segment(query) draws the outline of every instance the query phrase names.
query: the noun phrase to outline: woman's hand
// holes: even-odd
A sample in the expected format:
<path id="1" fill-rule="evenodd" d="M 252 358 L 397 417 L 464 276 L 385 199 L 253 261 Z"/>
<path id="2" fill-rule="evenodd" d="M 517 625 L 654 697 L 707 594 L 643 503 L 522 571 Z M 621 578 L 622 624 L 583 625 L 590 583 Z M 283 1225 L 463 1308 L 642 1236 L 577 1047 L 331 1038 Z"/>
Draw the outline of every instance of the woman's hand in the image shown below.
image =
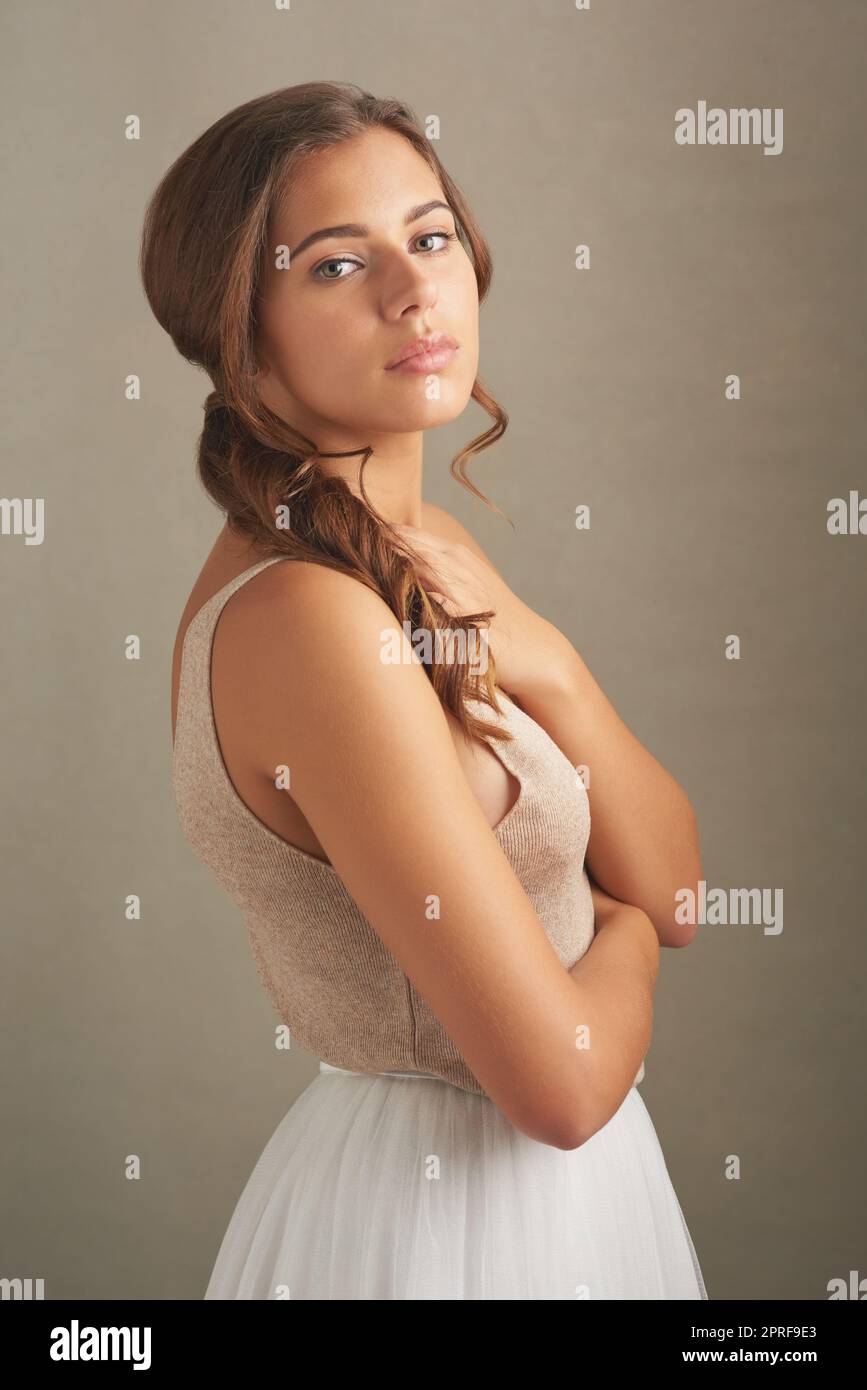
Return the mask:
<path id="1" fill-rule="evenodd" d="M 638 907 L 615 898 L 602 889 L 588 873 L 588 877 L 594 909 L 595 935 L 606 927 L 627 922 L 634 933 L 636 943 L 645 956 L 647 967 L 654 982 L 658 974 L 660 947 L 657 932 L 648 914 Z"/>
<path id="2" fill-rule="evenodd" d="M 617 910 L 631 906 L 615 898 L 600 887 L 588 872 L 588 878 L 594 909 L 594 916 L 597 926 L 603 925 Z"/>
<path id="3" fill-rule="evenodd" d="M 394 528 L 419 559 L 416 568 L 419 580 L 452 616 L 461 616 L 491 609 L 496 611 L 487 629 L 481 629 L 495 662 L 498 685 L 517 700 L 566 681 L 576 652 L 569 640 L 552 624 L 535 613 L 514 594 L 492 567 L 462 544 L 443 540 L 422 528 L 396 524 Z"/>

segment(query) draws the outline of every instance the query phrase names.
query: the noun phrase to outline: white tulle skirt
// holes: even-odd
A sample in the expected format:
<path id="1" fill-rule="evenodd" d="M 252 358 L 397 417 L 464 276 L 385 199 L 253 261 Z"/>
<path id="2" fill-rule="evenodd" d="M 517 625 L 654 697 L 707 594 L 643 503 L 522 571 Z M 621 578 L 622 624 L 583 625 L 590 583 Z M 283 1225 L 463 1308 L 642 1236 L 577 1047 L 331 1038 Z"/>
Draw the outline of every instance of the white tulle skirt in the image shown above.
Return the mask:
<path id="1" fill-rule="evenodd" d="M 699 1300 L 708 1298 L 693 1244 L 677 1199 L 651 1118 L 634 1085 L 610 1122 L 577 1150 L 563 1150 L 536 1142 L 514 1128 L 490 1100 L 426 1074 L 349 1072 L 322 1063 L 317 1076 L 290 1108 L 262 1152 L 231 1216 L 205 1295 L 206 1299 L 382 1300 L 573 1299 Z"/>

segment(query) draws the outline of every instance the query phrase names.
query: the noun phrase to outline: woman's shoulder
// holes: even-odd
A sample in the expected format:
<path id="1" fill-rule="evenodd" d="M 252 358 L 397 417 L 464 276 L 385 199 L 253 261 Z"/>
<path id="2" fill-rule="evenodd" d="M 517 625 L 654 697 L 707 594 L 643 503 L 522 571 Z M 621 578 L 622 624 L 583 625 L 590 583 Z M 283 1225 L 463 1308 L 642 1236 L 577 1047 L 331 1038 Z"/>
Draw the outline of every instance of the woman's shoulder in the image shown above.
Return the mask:
<path id="1" fill-rule="evenodd" d="M 400 636 L 401 626 L 388 604 L 364 578 L 327 564 L 283 558 L 267 565 L 234 592 L 222 608 L 213 643 L 212 669 L 216 680 L 228 671 L 244 672 L 244 683 L 259 691 L 258 699 L 279 703 L 291 693 L 314 700 L 322 696 L 322 684 L 331 677 L 342 684 L 347 702 L 354 683 L 380 664 L 379 650 L 386 641 L 394 642 L 393 630 Z"/>
<path id="2" fill-rule="evenodd" d="M 239 670 L 248 660 L 260 665 L 278 641 L 282 650 L 300 658 L 314 643 L 343 641 L 348 631 L 362 629 L 369 618 L 385 627 L 398 625 L 390 607 L 363 579 L 326 563 L 280 557 L 263 567 L 232 593 L 220 612 L 215 646 L 218 664 L 223 656 Z M 181 657 L 187 628 L 206 603 L 236 578 L 255 569 L 261 560 L 270 558 L 237 543 L 223 529 L 195 581 L 178 624 L 172 662 L 172 725 L 175 721 Z M 421 527 L 441 539 L 465 545 L 490 564 L 474 537 L 446 509 L 424 501 L 421 508 Z"/>

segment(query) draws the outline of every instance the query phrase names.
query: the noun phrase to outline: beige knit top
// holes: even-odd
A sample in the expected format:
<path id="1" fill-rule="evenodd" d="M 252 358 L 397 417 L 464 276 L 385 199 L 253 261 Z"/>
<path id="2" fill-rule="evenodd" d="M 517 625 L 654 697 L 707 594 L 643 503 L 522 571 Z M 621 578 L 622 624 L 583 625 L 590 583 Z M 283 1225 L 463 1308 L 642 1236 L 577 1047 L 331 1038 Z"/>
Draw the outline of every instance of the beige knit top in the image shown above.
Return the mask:
<path id="1" fill-rule="evenodd" d="M 244 583 L 281 557 L 272 557 L 237 576 L 204 603 L 189 624 L 183 642 L 173 762 L 173 787 L 181 825 L 195 852 L 240 907 L 260 976 L 278 1016 L 301 1047 L 332 1065 L 354 1071 L 430 1072 L 465 1090 L 484 1095 L 484 1091 L 440 1023 L 357 906 L 334 868 L 271 831 L 240 798 L 227 772 L 218 743 L 211 699 L 210 671 L 213 634 L 223 606 Z M 589 797 L 573 766 L 545 731 L 501 691 L 502 716 L 478 701 L 480 718 L 503 721 L 516 738 L 510 744 L 488 739 L 489 745 L 520 784 L 519 798 L 493 831 L 520 880 L 563 966 L 570 969 L 592 944 L 595 916 L 583 859 L 590 832 Z M 643 1061 L 633 1085 L 644 1079 Z"/>

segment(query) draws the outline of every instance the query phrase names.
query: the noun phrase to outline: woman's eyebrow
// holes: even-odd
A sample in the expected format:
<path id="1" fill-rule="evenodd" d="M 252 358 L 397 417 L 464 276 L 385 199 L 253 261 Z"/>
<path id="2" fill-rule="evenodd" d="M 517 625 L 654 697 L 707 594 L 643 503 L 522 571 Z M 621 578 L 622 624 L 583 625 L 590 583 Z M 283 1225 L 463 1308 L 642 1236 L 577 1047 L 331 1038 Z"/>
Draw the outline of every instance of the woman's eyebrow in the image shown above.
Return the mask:
<path id="1" fill-rule="evenodd" d="M 290 252 L 289 261 L 290 265 L 297 256 L 315 242 L 332 237 L 364 237 L 369 235 L 369 228 L 362 224 L 350 223 L 326 228 L 313 232 L 306 237 Z M 404 225 L 408 226 L 435 209 L 444 208 L 454 216 L 453 208 L 441 200 L 433 200 L 409 209 L 404 218 Z"/>

